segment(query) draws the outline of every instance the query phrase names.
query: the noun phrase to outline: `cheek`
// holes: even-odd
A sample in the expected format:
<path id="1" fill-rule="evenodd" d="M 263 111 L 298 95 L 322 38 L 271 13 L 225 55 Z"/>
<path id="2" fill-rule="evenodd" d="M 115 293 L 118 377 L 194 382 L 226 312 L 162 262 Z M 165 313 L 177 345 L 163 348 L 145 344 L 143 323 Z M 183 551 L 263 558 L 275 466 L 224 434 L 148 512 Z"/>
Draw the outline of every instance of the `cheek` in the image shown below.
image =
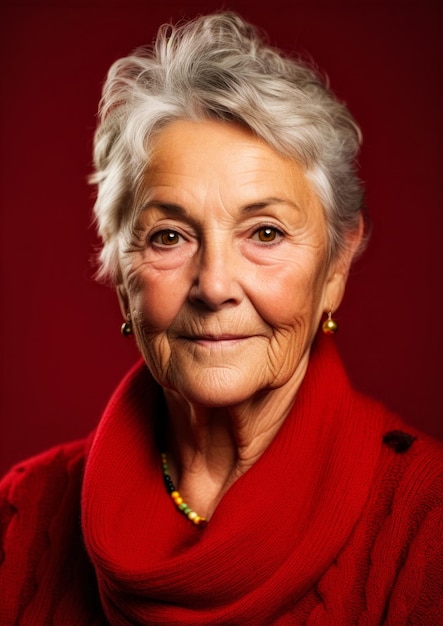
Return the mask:
<path id="1" fill-rule="evenodd" d="M 324 282 L 324 274 L 321 268 L 316 267 L 317 271 L 308 272 L 299 267 L 287 266 L 264 277 L 262 276 L 260 282 L 260 288 L 255 290 L 254 301 L 255 307 L 263 319 L 276 329 L 289 330 L 301 325 L 309 327 L 316 326 L 321 313 L 321 306 Z"/>
<path id="2" fill-rule="evenodd" d="M 160 384 L 168 387 L 168 375 L 171 353 L 168 331 L 176 318 L 179 314 L 187 297 L 186 283 L 182 277 L 168 280 L 168 273 L 160 275 L 145 271 L 142 275 L 138 274 L 137 279 L 129 280 L 128 291 L 135 336 L 138 347 L 151 373 Z"/>
<path id="3" fill-rule="evenodd" d="M 149 271 L 145 271 L 129 282 L 128 289 L 132 318 L 141 325 L 146 333 L 153 333 L 166 331 L 177 316 L 187 298 L 187 283 L 181 271 L 160 273 Z"/>
<path id="4" fill-rule="evenodd" d="M 256 308 L 274 331 L 268 347 L 267 358 L 271 387 L 279 387 L 287 382 L 301 366 L 306 365 L 310 346 L 318 329 L 322 313 L 322 297 L 324 281 L 321 273 L 307 276 L 299 272 L 286 275 L 283 271 L 274 282 L 269 282 L 265 294 L 256 304 Z"/>

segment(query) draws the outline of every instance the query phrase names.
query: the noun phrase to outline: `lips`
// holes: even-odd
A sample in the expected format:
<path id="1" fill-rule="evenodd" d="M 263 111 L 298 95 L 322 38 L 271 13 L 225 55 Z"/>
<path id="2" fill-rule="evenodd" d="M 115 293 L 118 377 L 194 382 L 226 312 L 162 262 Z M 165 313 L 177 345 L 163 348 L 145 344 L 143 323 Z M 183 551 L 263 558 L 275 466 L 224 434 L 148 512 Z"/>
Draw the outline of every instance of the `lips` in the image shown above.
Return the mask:
<path id="1" fill-rule="evenodd" d="M 185 338 L 196 341 L 212 341 L 216 342 L 221 341 L 228 341 L 239 340 L 244 339 L 249 337 L 249 335 L 244 335 L 222 334 L 213 335 L 207 334 L 202 335 L 189 336 Z"/>
<path id="2" fill-rule="evenodd" d="M 183 336 L 181 338 L 195 345 L 209 347 L 229 347 L 244 341 L 250 338 L 250 335 L 222 334 L 218 334 L 214 335 L 210 334 L 203 334 L 201 335 Z"/>

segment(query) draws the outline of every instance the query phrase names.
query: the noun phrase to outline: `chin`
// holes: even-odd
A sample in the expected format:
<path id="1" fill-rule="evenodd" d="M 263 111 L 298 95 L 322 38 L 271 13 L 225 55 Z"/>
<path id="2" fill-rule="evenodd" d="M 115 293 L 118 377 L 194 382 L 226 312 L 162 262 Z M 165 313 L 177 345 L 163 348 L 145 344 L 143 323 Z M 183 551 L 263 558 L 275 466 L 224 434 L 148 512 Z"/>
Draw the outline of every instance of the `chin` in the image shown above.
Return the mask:
<path id="1" fill-rule="evenodd" d="M 222 375 L 219 369 L 214 373 L 207 371 L 200 377 L 196 375 L 191 379 L 181 380 L 179 384 L 171 385 L 173 389 L 190 403 L 210 407 L 224 407 L 236 405 L 251 399 L 261 389 L 256 385 L 251 384 L 252 380 L 246 380 L 244 375 L 239 375 L 238 371 Z"/>

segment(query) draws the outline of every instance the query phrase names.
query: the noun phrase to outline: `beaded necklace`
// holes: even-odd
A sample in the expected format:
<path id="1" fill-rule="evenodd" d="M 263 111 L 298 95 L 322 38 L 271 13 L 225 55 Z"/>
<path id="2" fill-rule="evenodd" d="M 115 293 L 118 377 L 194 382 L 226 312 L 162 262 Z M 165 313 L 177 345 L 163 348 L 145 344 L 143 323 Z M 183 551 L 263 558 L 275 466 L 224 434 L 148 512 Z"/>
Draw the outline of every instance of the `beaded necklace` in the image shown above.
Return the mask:
<path id="1" fill-rule="evenodd" d="M 162 466 L 164 482 L 167 490 L 178 510 L 188 518 L 195 526 L 203 527 L 207 525 L 207 521 L 205 518 L 201 517 L 186 504 L 175 486 L 169 473 L 167 461 L 166 453 L 161 453 L 162 461 Z"/>

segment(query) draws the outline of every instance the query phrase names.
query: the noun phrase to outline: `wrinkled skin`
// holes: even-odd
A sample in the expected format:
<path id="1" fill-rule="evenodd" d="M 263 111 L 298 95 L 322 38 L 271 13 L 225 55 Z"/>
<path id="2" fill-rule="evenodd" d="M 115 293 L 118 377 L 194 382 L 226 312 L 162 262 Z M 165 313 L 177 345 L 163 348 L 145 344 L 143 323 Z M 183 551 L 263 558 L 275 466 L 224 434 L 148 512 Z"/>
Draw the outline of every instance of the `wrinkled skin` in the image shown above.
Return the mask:
<path id="1" fill-rule="evenodd" d="M 281 155 L 241 126 L 213 121 L 194 122 L 185 120 L 172 122 L 159 133 L 153 147 L 153 154 L 140 196 L 143 207 L 131 242 L 120 254 L 122 282 L 118 289 L 123 314 L 131 317 L 137 344 L 152 374 L 164 388 L 171 418 L 174 458 L 170 464 L 182 489 L 187 489 L 187 498 L 209 515 L 230 484 L 256 460 L 271 441 L 288 412 L 305 373 L 311 344 L 323 313 L 340 305 L 354 246 L 350 245 L 348 252 L 328 263 L 328 244 L 324 211 L 298 163 Z M 205 486 L 205 499 L 199 496 Z"/>

